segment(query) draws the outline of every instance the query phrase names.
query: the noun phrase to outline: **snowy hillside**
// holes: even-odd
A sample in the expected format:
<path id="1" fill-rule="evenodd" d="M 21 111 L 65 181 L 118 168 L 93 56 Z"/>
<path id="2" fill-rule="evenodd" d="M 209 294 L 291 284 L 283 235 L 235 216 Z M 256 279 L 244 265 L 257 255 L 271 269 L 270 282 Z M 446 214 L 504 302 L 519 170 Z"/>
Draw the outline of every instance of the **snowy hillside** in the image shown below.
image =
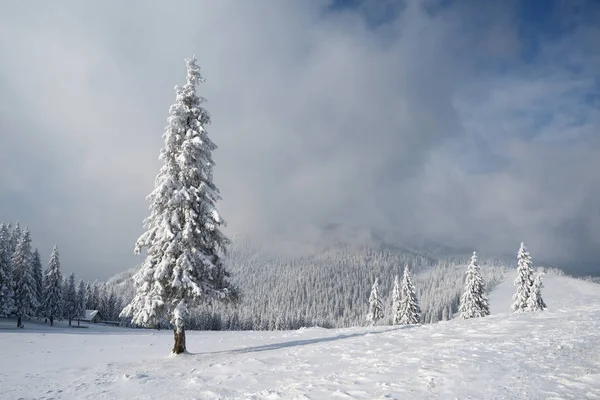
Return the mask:
<path id="1" fill-rule="evenodd" d="M 465 321 L 457 319 L 424 326 L 402 327 L 352 328 L 330 330 L 315 328 L 278 332 L 188 332 L 188 348 L 193 354 L 175 357 L 168 356 L 172 343 L 172 333 L 168 331 L 133 330 L 92 326 L 86 329 L 50 328 L 27 322 L 24 330 L 12 329 L 13 321 L 0 320 L 0 399 L 28 399 L 344 399 L 600 399 L 600 285 L 564 277 L 546 276 L 544 294 L 549 311 L 516 315 L 508 312 L 513 291 L 513 276 L 509 276 L 490 296 L 492 316 Z"/>

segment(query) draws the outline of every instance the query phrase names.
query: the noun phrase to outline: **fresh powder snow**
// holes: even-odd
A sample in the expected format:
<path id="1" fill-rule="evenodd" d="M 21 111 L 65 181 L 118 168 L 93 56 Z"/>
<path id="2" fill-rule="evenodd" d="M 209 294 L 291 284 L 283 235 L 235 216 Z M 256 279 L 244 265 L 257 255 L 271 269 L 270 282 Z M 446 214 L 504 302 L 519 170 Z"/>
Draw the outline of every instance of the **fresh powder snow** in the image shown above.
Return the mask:
<path id="1" fill-rule="evenodd" d="M 509 275 L 490 295 L 491 316 L 467 320 L 456 319 L 428 325 L 362 327 L 332 330 L 317 328 L 278 332 L 188 332 L 189 355 L 171 356 L 168 351 L 172 338 L 172 331 L 113 328 L 90 324 L 85 328 L 68 328 L 66 322 L 58 322 L 54 328 L 24 320 L 25 329 L 17 329 L 13 320 L 0 319 L 0 387 L 2 400 L 28 399 L 339 399 L 600 399 L 600 285 L 571 278 L 546 275 L 544 283 L 544 295 L 548 308 L 543 312 L 510 313 L 515 276 Z"/>

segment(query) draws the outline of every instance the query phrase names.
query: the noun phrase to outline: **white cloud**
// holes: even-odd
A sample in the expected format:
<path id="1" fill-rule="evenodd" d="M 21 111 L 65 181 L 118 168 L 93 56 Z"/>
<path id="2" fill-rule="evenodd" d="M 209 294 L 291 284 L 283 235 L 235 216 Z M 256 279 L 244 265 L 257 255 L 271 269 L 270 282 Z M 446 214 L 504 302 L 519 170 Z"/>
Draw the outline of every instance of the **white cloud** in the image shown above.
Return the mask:
<path id="1" fill-rule="evenodd" d="M 181 2 L 160 4 L 108 2 L 92 5 L 73 2 L 68 9 L 38 5 L 33 15 L 26 5 L 15 5 L 0 17 L 0 35 L 14 39 L 0 43 L 0 120 L 10 120 L 10 135 L 0 135 L 0 148 L 12 150 L 0 163 L 20 167 L 0 176 L 2 184 L 2 219 L 28 219 L 36 239 L 48 249 L 58 241 L 69 269 L 89 269 L 89 276 L 106 276 L 140 260 L 130 254 L 148 207 L 144 198 L 151 189 L 158 166 L 157 158 L 168 108 L 174 97 L 173 86 L 183 81 L 183 58 L 196 52 L 208 81 L 201 89 L 214 120 L 209 132 L 217 144 L 215 179 L 225 198 L 221 208 L 232 232 L 270 230 L 273 226 L 324 223 L 334 220 L 395 226 L 455 242 L 505 251 L 522 239 L 530 240 L 550 257 L 563 237 L 562 227 L 587 205 L 600 186 L 593 174 L 581 174 L 580 168 L 593 168 L 598 142 L 583 148 L 575 143 L 556 150 L 553 143 L 524 140 L 529 137 L 588 139 L 599 127 L 595 107 L 577 102 L 595 76 L 592 68 L 574 72 L 555 61 L 555 54 L 566 51 L 577 61 L 587 49 L 577 38 L 597 37 L 593 30 L 582 28 L 559 44 L 547 44 L 538 65 L 521 65 L 514 7 L 510 3 L 474 6 L 468 2 L 424 12 L 421 2 L 410 2 L 383 26 L 370 28 L 356 9 L 324 13 L 325 2 L 260 2 Z M 35 220 L 14 200 L 14 175 L 22 182 L 42 181 L 17 198 L 34 198 Z M 579 223 L 586 240 L 597 243 L 598 217 Z M 500 157 L 504 163 L 490 172 L 474 174 L 490 156 Z M 463 150 L 473 153 L 488 145 L 476 166 L 465 167 Z M 554 117 L 540 128 L 540 116 L 549 113 Z M 495 65 L 505 65 L 508 72 L 499 72 Z M 569 53 L 569 41 L 579 44 Z M 23 162 L 23 153 L 35 163 Z"/>

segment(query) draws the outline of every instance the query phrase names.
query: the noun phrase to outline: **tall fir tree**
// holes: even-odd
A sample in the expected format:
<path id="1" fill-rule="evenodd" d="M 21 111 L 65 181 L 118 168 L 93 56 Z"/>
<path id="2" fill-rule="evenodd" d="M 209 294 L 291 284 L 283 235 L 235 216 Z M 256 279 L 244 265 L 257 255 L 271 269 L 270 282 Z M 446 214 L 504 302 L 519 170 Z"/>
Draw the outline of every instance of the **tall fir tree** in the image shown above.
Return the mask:
<path id="1" fill-rule="evenodd" d="M 473 252 L 471 261 L 467 268 L 465 280 L 465 286 L 464 291 L 460 299 L 460 305 L 459 310 L 461 313 L 461 318 L 466 319 L 488 316 L 490 311 L 487 297 L 485 293 L 485 288 L 476 252 Z"/>
<path id="2" fill-rule="evenodd" d="M 10 249 L 11 233 L 7 225 L 3 223 L 0 226 L 0 315 L 8 316 L 13 313 L 15 309 L 14 294 L 14 279 L 12 261 L 12 256 Z"/>
<path id="3" fill-rule="evenodd" d="M 41 310 L 42 301 L 43 297 L 43 270 L 41 258 L 37 247 L 33 253 L 33 257 L 32 262 L 34 279 L 36 283 L 36 297 L 38 300 L 38 305 L 40 310 L 36 310 L 36 314 L 41 317 L 43 313 Z"/>
<path id="4" fill-rule="evenodd" d="M 379 287 L 378 278 L 376 278 L 373 284 L 370 295 L 369 300 L 369 308 L 367 318 L 368 323 L 372 326 L 376 325 L 378 321 L 382 319 L 384 315 L 383 312 L 383 305 L 381 299 L 379 295 Z"/>
<path id="5" fill-rule="evenodd" d="M 415 324 L 419 324 L 421 320 L 421 311 L 414 287 L 408 265 L 405 265 L 403 277 L 401 284 L 401 299 L 399 311 L 400 316 L 399 320 L 399 324 L 408 325 Z"/>
<path id="6" fill-rule="evenodd" d="M 78 327 L 80 324 L 80 320 L 85 317 L 86 305 L 86 284 L 81 279 L 78 286 L 77 295 L 77 310 L 76 315 L 78 322 Z"/>
<path id="7" fill-rule="evenodd" d="M 392 322 L 394 326 L 400 324 L 401 316 L 400 312 L 401 296 L 400 283 L 397 274 L 395 277 L 393 289 L 392 294 L 392 314 L 393 318 Z"/>
<path id="8" fill-rule="evenodd" d="M 64 316 L 68 321 L 70 327 L 73 319 L 77 318 L 78 312 L 78 300 L 74 274 L 72 272 L 69 277 L 65 282 L 63 294 L 64 295 L 63 302 L 63 310 Z"/>
<path id="9" fill-rule="evenodd" d="M 94 283 L 87 289 L 86 290 L 87 295 L 86 304 L 86 309 L 89 310 L 99 310 L 99 289 L 98 284 Z"/>
<path id="10" fill-rule="evenodd" d="M 92 300 L 93 292 L 92 294 L 93 288 L 89 281 L 85 283 L 85 286 L 86 300 L 84 308 L 88 310 L 96 309 L 92 307 Z"/>
<path id="11" fill-rule="evenodd" d="M 138 255 L 143 248 L 147 248 L 147 256 L 140 270 L 134 277 L 136 292 L 134 299 L 122 311 L 122 317 L 131 317 L 133 324 L 153 327 L 161 317 L 168 316 L 174 327 L 174 341 L 173 354 L 186 353 L 185 332 L 185 321 L 188 315 L 188 308 L 202 301 L 219 300 L 235 300 L 237 292 L 228 279 L 230 275 L 223 262 L 222 258 L 230 241 L 221 231 L 219 227 L 226 225 L 216 208 L 216 202 L 222 198 L 213 181 L 213 167 L 212 152 L 217 148 L 206 133 L 205 126 L 210 123 L 210 115 L 201 105 L 206 100 L 196 94 L 197 84 L 204 82 L 197 61 L 194 57 L 186 60 L 187 70 L 187 81 L 185 85 L 176 87 L 176 102 L 171 107 L 160 158 L 164 163 L 156 179 L 154 190 L 149 196 L 151 214 L 145 221 L 146 232 L 137 240 L 135 250 Z"/>
<path id="12" fill-rule="evenodd" d="M 17 326 L 22 328 L 22 318 L 32 316 L 39 305 L 36 296 L 36 284 L 33 272 L 33 268 L 31 248 L 31 240 L 29 231 L 26 227 L 22 232 L 21 237 L 18 242 L 12 258 L 12 262 L 14 267 L 15 285 L 15 313 L 17 317 Z"/>
<path id="13" fill-rule="evenodd" d="M 105 285 L 102 291 L 100 306 L 100 313 L 104 318 L 106 320 L 110 321 L 114 321 L 118 315 L 120 310 L 117 310 L 117 300 L 116 295 L 114 289 L 108 289 Z"/>
<path id="14" fill-rule="evenodd" d="M 517 273 L 518 275 L 514 283 L 517 288 L 517 291 L 513 297 L 514 302 L 511 307 L 513 312 L 523 312 L 528 310 L 528 301 L 533 283 L 533 264 L 532 259 L 523 242 L 522 241 L 517 256 L 518 261 L 517 268 Z"/>
<path id="15" fill-rule="evenodd" d="M 541 272 L 536 275 L 533 283 L 527 305 L 529 311 L 542 311 L 547 308 L 547 307 L 542 297 L 541 290 L 543 287 L 543 283 L 542 278 L 545 273 Z"/>
<path id="16" fill-rule="evenodd" d="M 48 266 L 44 273 L 43 305 L 42 306 L 44 316 L 50 320 L 50 325 L 53 326 L 54 319 L 60 319 L 63 314 L 63 302 L 62 275 L 60 269 L 59 251 L 55 245 Z"/>

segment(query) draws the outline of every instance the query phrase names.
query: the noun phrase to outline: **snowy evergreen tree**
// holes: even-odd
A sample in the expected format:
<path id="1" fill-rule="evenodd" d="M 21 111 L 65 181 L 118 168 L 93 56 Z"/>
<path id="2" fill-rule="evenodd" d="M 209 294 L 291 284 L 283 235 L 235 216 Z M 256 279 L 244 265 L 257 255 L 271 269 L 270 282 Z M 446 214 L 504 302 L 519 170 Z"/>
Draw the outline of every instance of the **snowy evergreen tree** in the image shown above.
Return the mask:
<path id="1" fill-rule="evenodd" d="M 110 289 L 104 284 L 100 292 L 100 303 L 99 307 L 100 313 L 106 321 L 114 321 L 118 319 L 120 310 L 117 297 L 113 287 Z"/>
<path id="2" fill-rule="evenodd" d="M 541 294 L 541 290 L 543 287 L 543 283 L 542 278 L 545 273 L 541 272 L 536 275 L 534 280 L 528 301 L 527 305 L 529 311 L 542 311 L 547 308 L 547 307 L 543 299 Z"/>
<path id="3" fill-rule="evenodd" d="M 55 318 L 60 319 L 63 314 L 63 300 L 62 275 L 60 271 L 60 266 L 59 255 L 56 245 L 53 249 L 49 264 L 44 273 L 44 279 L 43 302 L 42 309 L 45 317 L 49 318 L 51 327 L 52 326 Z"/>
<path id="4" fill-rule="evenodd" d="M 490 313 L 488 301 L 485 292 L 485 287 L 478 262 L 476 252 L 473 253 L 469 266 L 468 264 L 465 281 L 465 288 L 460 300 L 460 306 L 461 318 L 466 319 L 481 317 L 489 315 Z"/>
<path id="5" fill-rule="evenodd" d="M 75 281 L 75 277 L 72 272 L 69 277 L 65 282 L 63 293 L 64 294 L 63 301 L 63 310 L 64 316 L 68 321 L 70 327 L 72 324 L 72 320 L 78 317 L 78 300 Z"/>
<path id="6" fill-rule="evenodd" d="M 518 275 L 514 283 L 517 288 L 517 292 L 513 297 L 514 301 L 511 308 L 513 312 L 522 312 L 528 310 L 528 301 L 533 283 L 533 263 L 531 257 L 522 241 L 517 257 L 518 259 L 517 271 Z"/>
<path id="7" fill-rule="evenodd" d="M 78 326 L 80 323 L 80 319 L 85 317 L 86 305 L 86 286 L 82 279 L 80 281 L 78 286 L 77 297 L 77 308 L 76 317 L 78 321 Z"/>
<path id="8" fill-rule="evenodd" d="M 400 324 L 401 316 L 400 311 L 401 297 L 401 293 L 399 281 L 398 277 L 396 274 L 394 281 L 392 296 L 392 309 L 393 320 L 392 322 L 394 326 Z"/>
<path id="9" fill-rule="evenodd" d="M 146 232 L 138 239 L 135 249 L 138 254 L 143 248 L 147 248 L 147 256 L 139 272 L 135 275 L 136 295 L 130 304 L 122 312 L 122 317 L 132 317 L 132 324 L 154 327 L 158 319 L 167 315 L 174 327 L 174 354 L 186 352 L 185 335 L 185 321 L 188 315 L 188 308 L 202 301 L 235 299 L 237 291 L 231 285 L 228 272 L 223 263 L 222 259 L 230 240 L 218 229 L 226 224 L 214 206 L 221 197 L 213 181 L 213 162 L 211 153 L 217 146 L 210 140 L 204 127 L 210 123 L 210 114 L 200 105 L 206 100 L 196 95 L 196 86 L 203 81 L 195 56 L 187 61 L 187 81 L 185 85 L 176 87 L 176 102 L 171 107 L 160 158 L 164 163 L 156 179 L 154 190 L 149 196 L 151 214 L 145 221 Z"/>
<path id="10" fill-rule="evenodd" d="M 15 285 L 15 313 L 18 319 L 17 326 L 22 327 L 22 317 L 29 317 L 33 315 L 38 306 L 38 302 L 36 296 L 36 284 L 33 272 L 33 259 L 31 251 L 31 240 L 29 231 L 26 227 L 21 235 L 12 258 L 12 262 L 14 267 Z"/>
<path id="11" fill-rule="evenodd" d="M 369 309 L 367 317 L 367 320 L 371 326 L 375 325 L 377 322 L 383 318 L 383 305 L 379 293 L 379 285 L 378 278 L 376 278 L 373 284 L 370 295 L 369 300 Z"/>
<path id="12" fill-rule="evenodd" d="M 0 226 L 0 315 L 8 316 L 15 310 L 14 293 L 14 286 L 12 260 L 10 249 L 11 233 L 7 225 L 3 223 Z"/>
<path id="13" fill-rule="evenodd" d="M 406 264 L 401 285 L 401 300 L 399 310 L 400 317 L 398 322 L 401 324 L 419 324 L 421 311 L 412 280 L 408 266 Z"/>
<path id="14" fill-rule="evenodd" d="M 36 314 L 40 316 L 42 315 L 41 308 L 43 296 L 43 271 L 41 258 L 38 249 L 35 249 L 32 262 L 34 279 L 36 283 L 36 296 L 40 310 L 36 310 Z"/>
<path id="15" fill-rule="evenodd" d="M 86 309 L 89 310 L 98 310 L 99 308 L 98 302 L 99 296 L 99 289 L 97 284 L 89 285 L 86 288 L 86 292 L 87 296 L 86 301 Z"/>

